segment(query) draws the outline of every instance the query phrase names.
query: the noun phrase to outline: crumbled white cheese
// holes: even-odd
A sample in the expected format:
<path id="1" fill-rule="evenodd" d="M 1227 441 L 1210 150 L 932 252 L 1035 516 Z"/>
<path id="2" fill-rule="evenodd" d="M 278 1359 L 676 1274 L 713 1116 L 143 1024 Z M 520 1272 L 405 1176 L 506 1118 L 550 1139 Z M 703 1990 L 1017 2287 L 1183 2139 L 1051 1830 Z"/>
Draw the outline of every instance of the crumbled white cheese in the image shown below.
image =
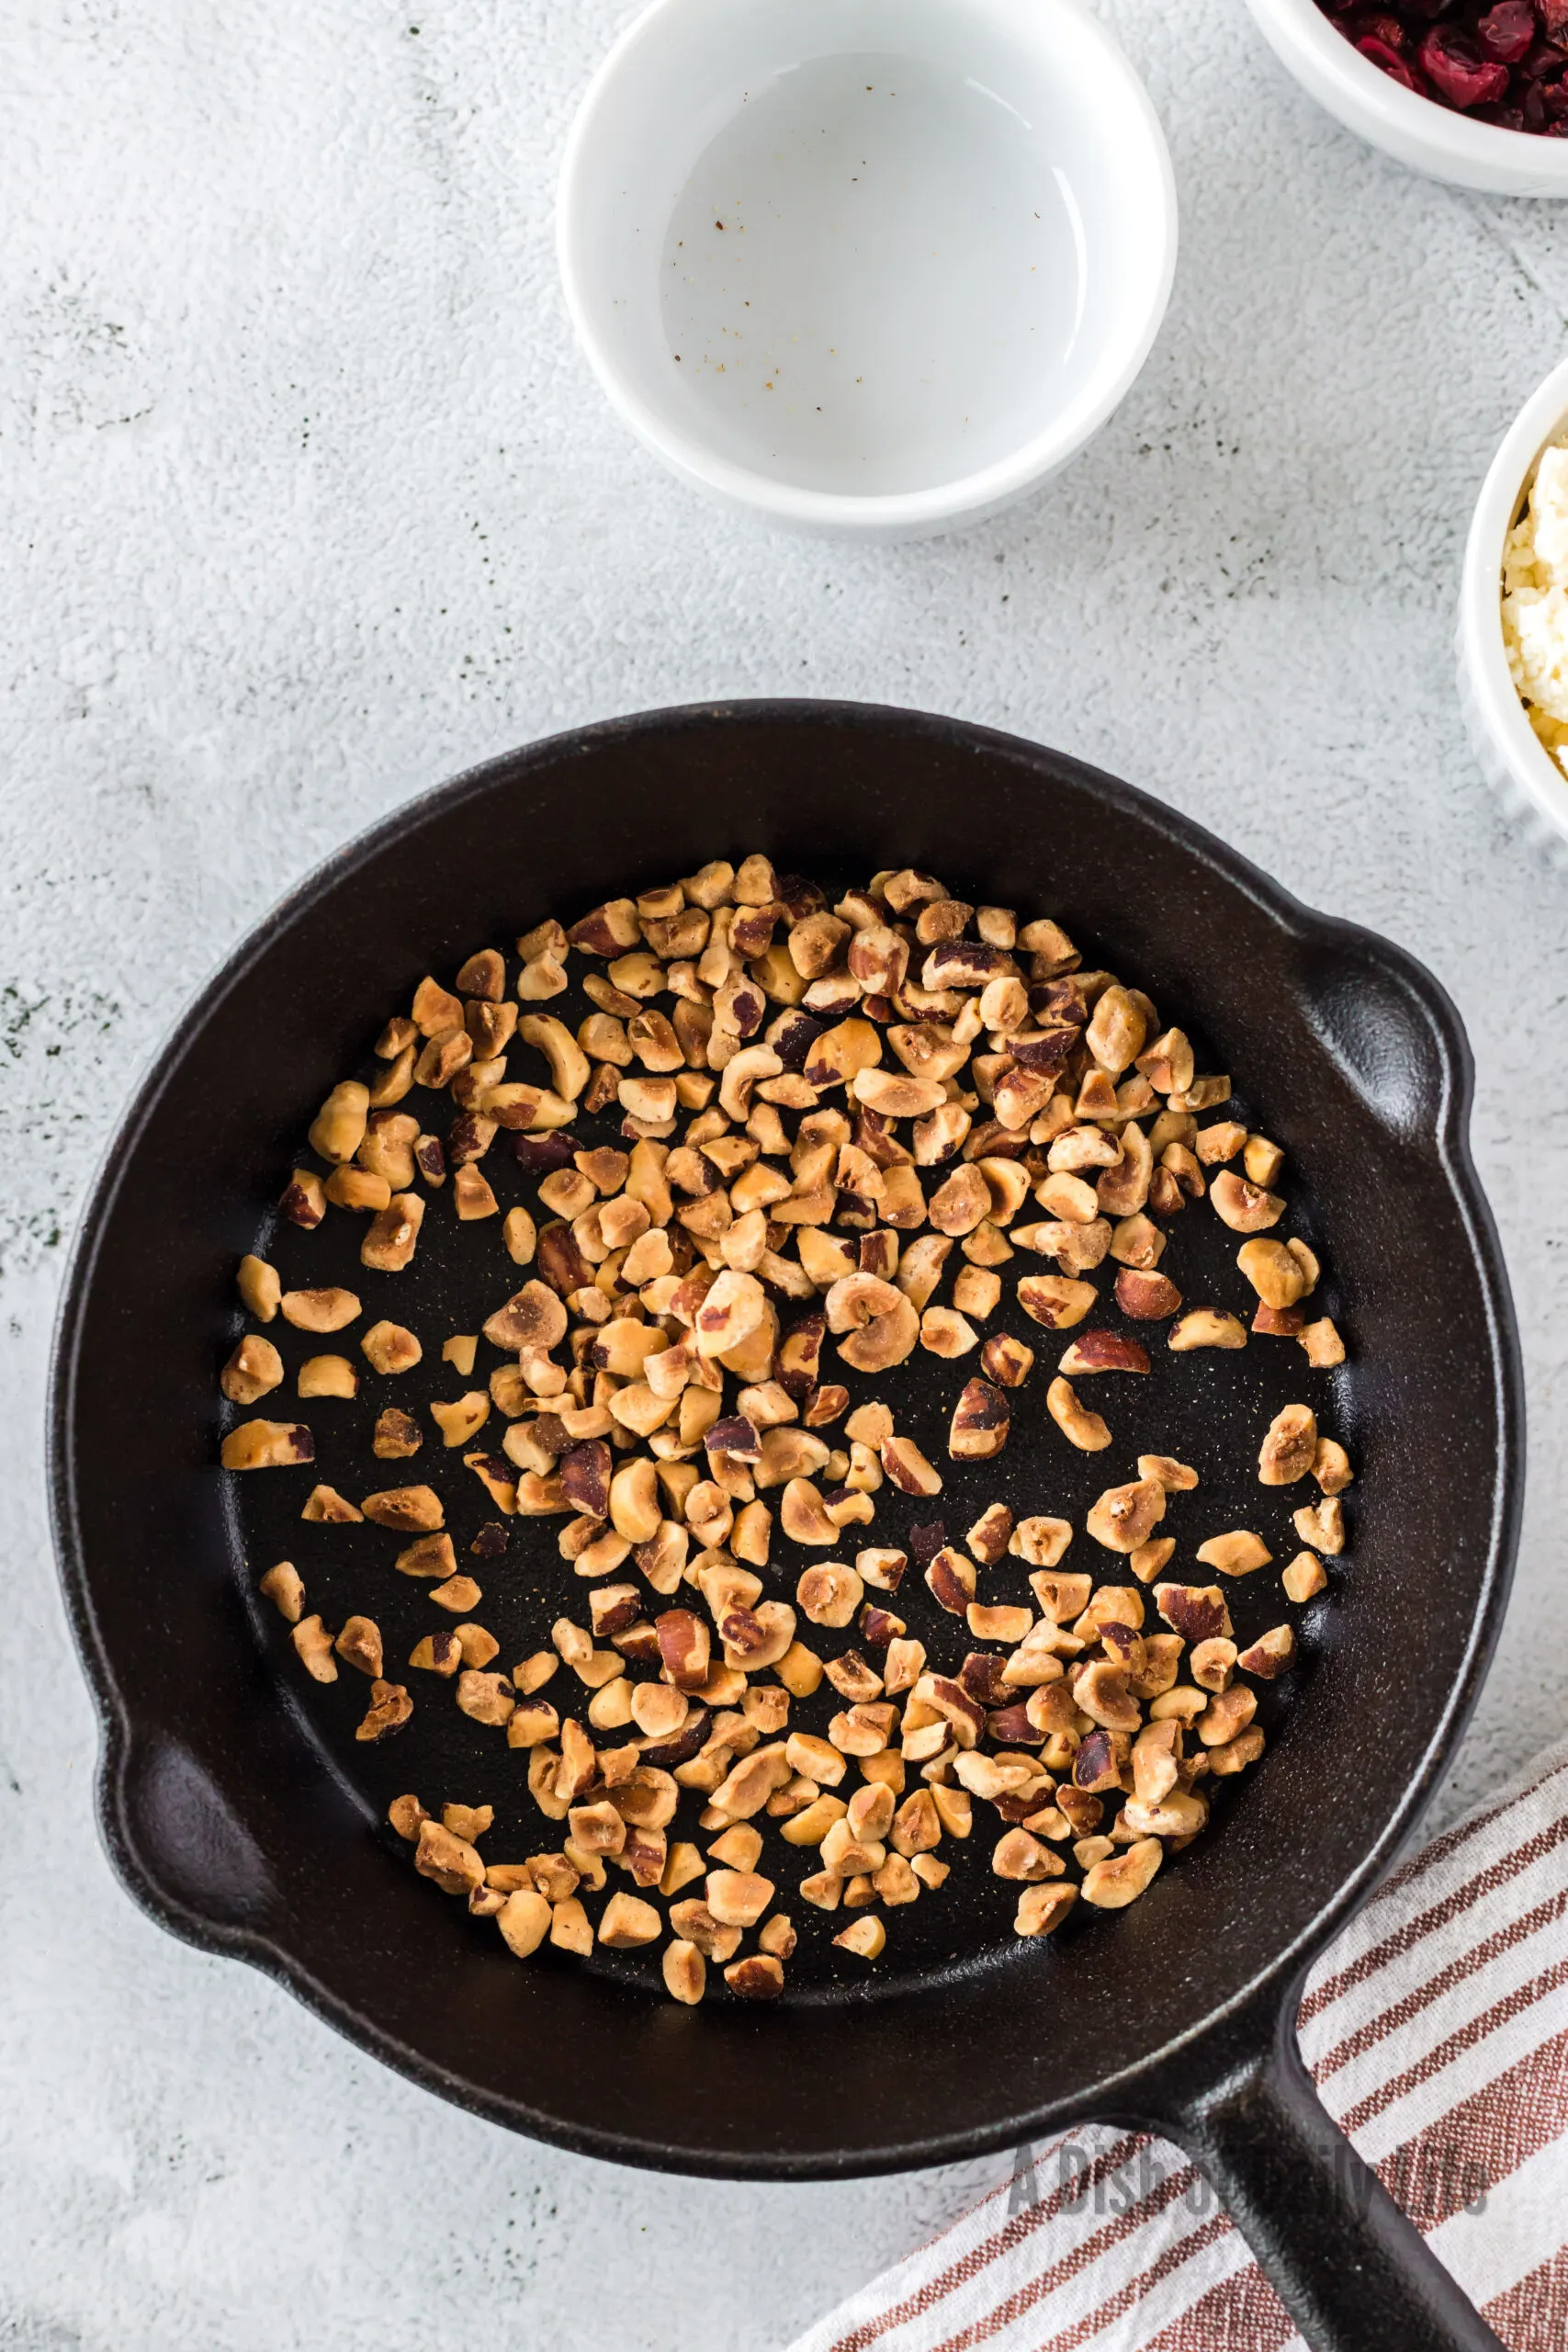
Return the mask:
<path id="1" fill-rule="evenodd" d="M 1502 610 L 1506 648 L 1512 677 L 1535 732 L 1568 772 L 1568 447 L 1551 447 L 1541 454 L 1526 511 L 1507 537 L 1504 553 Z"/>

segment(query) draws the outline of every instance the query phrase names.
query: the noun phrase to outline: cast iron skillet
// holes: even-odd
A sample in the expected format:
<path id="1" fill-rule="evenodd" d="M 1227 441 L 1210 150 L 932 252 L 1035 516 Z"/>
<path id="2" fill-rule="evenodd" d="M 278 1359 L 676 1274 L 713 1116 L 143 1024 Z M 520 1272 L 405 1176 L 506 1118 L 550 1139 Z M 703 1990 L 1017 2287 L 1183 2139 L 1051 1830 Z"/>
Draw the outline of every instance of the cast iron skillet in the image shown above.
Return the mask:
<path id="1" fill-rule="evenodd" d="M 1499 1250 L 1466 1149 L 1471 1058 L 1453 1007 L 1427 973 L 1386 942 L 1306 910 L 1201 829 L 1116 781 L 1041 748 L 948 719 L 853 705 L 777 702 L 671 710 L 588 729 L 495 761 L 400 810 L 288 899 L 204 990 L 139 1092 L 85 1218 L 58 1336 L 51 1432 L 56 1537 L 75 1630 L 106 1725 L 99 1802 L 110 1852 L 130 1890 L 172 1932 L 263 1966 L 361 2044 L 440 2094 L 500 2122 L 599 2156 L 708 2174 L 792 2179 L 922 2165 L 1035 2139 L 1085 2117 L 1158 2129 L 1190 2150 L 1231 2208 L 1303 2332 L 1319 2349 L 1496 2344 L 1316 2103 L 1292 2025 L 1304 1970 L 1397 1855 L 1442 1772 L 1476 1694 L 1501 1616 L 1516 1539 L 1524 1443 L 1516 1340 Z M 492 1931 L 411 1876 L 406 1850 L 377 1826 L 387 1794 L 441 1769 L 441 1746 L 365 1751 L 347 1734 L 363 1695 L 306 1695 L 251 1588 L 276 1534 L 300 1558 L 297 1486 L 216 1476 L 217 1365 L 235 1337 L 232 1266 L 262 1236 L 308 1113 L 420 977 L 540 919 L 754 848 L 829 881 L 910 862 L 973 898 L 1045 910 L 1223 1052 L 1243 1105 L 1282 1143 L 1354 1356 L 1315 1393 L 1359 1464 L 1352 1539 L 1328 1605 L 1315 1604 L 1269 1755 L 1229 1793 L 1220 1820 L 1127 1913 L 1078 1918 L 1043 1946 L 1010 1937 L 976 1836 L 963 1861 L 977 1926 L 955 1934 L 953 1887 L 899 1915 L 882 1968 L 791 1966 L 796 1996 L 766 2012 L 730 2001 L 686 2012 L 608 1966 L 513 1962 Z M 1207 1532 L 1257 1521 L 1256 1442 L 1264 1418 L 1307 1379 L 1290 1342 L 1261 1341 L 1115 1407 L 1128 1447 L 1205 1448 Z M 1079 1515 L 1119 1456 L 1065 1458 L 1030 1387 L 1007 1454 L 972 1492 Z M 1236 1278 L 1216 1218 L 1182 1219 L 1214 1291 Z M 1249 1636 L 1283 1612 L 1272 1573 L 1236 1589 L 1237 1626 Z M 954 1368 L 912 1366 L 932 1453 Z M 423 1241 L 431 1281 L 460 1281 Z M 942 1498 L 961 1530 L 968 1488 Z"/>

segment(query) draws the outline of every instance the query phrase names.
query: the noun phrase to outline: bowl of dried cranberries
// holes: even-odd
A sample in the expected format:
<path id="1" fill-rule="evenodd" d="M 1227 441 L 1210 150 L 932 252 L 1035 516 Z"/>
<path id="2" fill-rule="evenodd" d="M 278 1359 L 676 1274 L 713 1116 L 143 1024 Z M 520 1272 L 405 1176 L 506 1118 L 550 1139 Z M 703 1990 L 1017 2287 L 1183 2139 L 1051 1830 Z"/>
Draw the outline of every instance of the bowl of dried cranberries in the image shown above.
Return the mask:
<path id="1" fill-rule="evenodd" d="M 1440 179 L 1490 193 L 1568 198 L 1568 0 L 1388 0 L 1382 6 L 1360 0 L 1247 0 L 1254 17 L 1278 57 L 1313 96 L 1345 126 L 1405 164 Z"/>

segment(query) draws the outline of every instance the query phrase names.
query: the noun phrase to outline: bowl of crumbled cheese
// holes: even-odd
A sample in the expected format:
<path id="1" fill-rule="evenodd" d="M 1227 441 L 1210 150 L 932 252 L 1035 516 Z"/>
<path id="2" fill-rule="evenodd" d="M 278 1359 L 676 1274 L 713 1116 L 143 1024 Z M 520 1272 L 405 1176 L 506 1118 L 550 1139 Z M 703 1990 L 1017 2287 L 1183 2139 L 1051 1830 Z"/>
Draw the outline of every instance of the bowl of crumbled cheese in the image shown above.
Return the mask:
<path id="1" fill-rule="evenodd" d="M 1520 413 L 1495 455 L 1478 500 L 1465 554 L 1458 630 L 1459 684 L 1466 724 L 1482 767 L 1517 817 L 1551 856 L 1568 866 L 1568 364 L 1566 360 L 1550 375 Z"/>

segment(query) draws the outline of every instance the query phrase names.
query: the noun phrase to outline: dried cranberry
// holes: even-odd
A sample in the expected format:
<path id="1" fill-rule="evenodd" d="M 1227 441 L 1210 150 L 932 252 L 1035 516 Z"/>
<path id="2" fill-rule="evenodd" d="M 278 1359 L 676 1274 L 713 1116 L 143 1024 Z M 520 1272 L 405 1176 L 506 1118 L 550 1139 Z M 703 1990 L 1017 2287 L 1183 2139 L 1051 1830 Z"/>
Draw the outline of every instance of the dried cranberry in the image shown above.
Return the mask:
<path id="1" fill-rule="evenodd" d="M 1503 100 L 1510 85 L 1508 67 L 1483 60 L 1464 36 L 1452 27 L 1435 27 L 1423 40 L 1419 52 L 1420 62 L 1439 94 L 1451 107 L 1462 110 L 1476 105 Z"/>
<path id="2" fill-rule="evenodd" d="M 1497 0 L 1497 4 L 1481 17 L 1476 28 L 1477 43 L 1483 57 L 1511 65 L 1524 58 L 1536 42 L 1536 18 L 1530 0 Z"/>
<path id="3" fill-rule="evenodd" d="M 1391 78 L 1420 96 L 1429 95 L 1425 82 L 1410 63 L 1380 40 L 1369 36 L 1357 41 L 1356 48 Z"/>
<path id="4" fill-rule="evenodd" d="M 1540 85 L 1547 114 L 1552 121 L 1560 121 L 1568 117 L 1568 82 L 1559 81 Z"/>
<path id="5" fill-rule="evenodd" d="M 1529 132 L 1540 133 L 1544 130 L 1548 119 L 1543 84 L 1537 81 L 1529 84 L 1526 90 L 1521 113 L 1521 127 Z"/>
<path id="6" fill-rule="evenodd" d="M 1568 30 L 1568 0 L 1538 0 L 1538 8 L 1543 32 L 1550 39 Z"/>

